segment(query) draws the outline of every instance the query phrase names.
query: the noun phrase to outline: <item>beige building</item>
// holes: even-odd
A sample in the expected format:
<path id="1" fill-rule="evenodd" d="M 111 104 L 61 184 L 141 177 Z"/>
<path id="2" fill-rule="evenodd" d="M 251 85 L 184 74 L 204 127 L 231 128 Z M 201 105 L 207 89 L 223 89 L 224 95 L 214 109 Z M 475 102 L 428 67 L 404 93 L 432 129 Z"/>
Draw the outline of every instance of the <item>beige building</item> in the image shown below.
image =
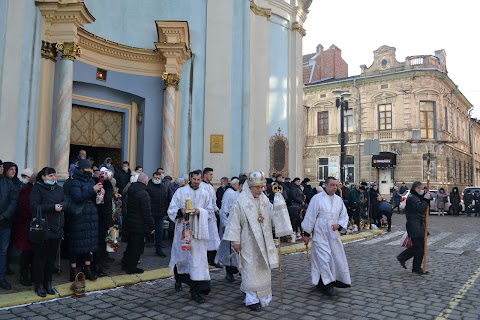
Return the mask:
<path id="1" fill-rule="evenodd" d="M 374 60 L 370 68 L 362 64 L 360 75 L 340 78 L 309 79 L 304 88 L 304 98 L 306 138 L 304 155 L 305 163 L 305 176 L 313 180 L 323 180 L 329 175 L 339 175 L 340 146 L 338 142 L 340 131 L 340 111 L 336 107 L 334 90 L 338 88 L 351 94 L 348 98 L 349 108 L 344 115 L 345 130 L 349 138 L 346 148 L 345 171 L 345 180 L 357 182 L 364 181 L 378 182 L 381 194 L 389 194 L 392 187 L 405 181 L 409 187 L 414 180 L 426 181 L 429 170 L 432 189 L 444 187 L 449 191 L 456 185 L 462 190 L 466 186 L 480 183 L 480 125 L 470 117 L 469 112 L 473 106 L 459 90 L 447 73 L 446 54 L 444 50 L 435 51 L 435 55 L 409 56 L 402 62 L 397 61 L 394 47 L 383 46 L 374 51 Z M 380 154 L 373 156 L 365 154 L 365 141 L 373 139 L 378 140 Z M 311 63 L 304 60 L 304 68 L 311 67 Z M 427 164 L 430 153 L 430 171 Z"/>

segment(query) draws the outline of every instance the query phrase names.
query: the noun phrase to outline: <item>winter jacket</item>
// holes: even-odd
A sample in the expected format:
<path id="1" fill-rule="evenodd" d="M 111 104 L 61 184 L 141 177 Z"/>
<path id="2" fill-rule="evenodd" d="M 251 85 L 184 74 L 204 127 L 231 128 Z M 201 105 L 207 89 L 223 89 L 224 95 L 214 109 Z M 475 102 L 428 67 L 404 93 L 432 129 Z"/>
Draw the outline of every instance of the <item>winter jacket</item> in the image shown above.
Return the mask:
<path id="1" fill-rule="evenodd" d="M 455 186 L 452 191 L 450 193 L 450 203 L 455 206 L 458 206 L 460 203 L 460 197 L 457 186 L 456 188 Z"/>
<path id="2" fill-rule="evenodd" d="M 360 208 L 361 204 L 360 195 L 357 189 L 355 187 L 353 188 L 352 188 L 348 194 L 347 199 L 348 203 L 348 207 L 350 210 L 354 210 L 354 211 Z"/>
<path id="3" fill-rule="evenodd" d="M 130 181 L 131 174 L 131 170 L 129 168 L 127 172 L 126 172 L 122 169 L 115 171 L 114 177 L 116 181 L 116 186 L 119 190 L 119 193 L 122 193 L 125 187 Z"/>
<path id="4" fill-rule="evenodd" d="M 385 201 L 380 201 L 378 207 L 378 213 L 383 215 L 387 216 L 387 217 L 392 215 L 392 207 L 389 202 Z"/>
<path id="5" fill-rule="evenodd" d="M 32 245 L 29 239 L 29 230 L 30 224 L 32 220 L 32 212 L 30 202 L 30 195 L 33 188 L 33 183 L 28 183 L 20 190 L 18 200 L 18 212 L 15 229 L 14 235 L 14 246 L 19 250 L 32 250 Z"/>
<path id="6" fill-rule="evenodd" d="M 136 234 L 148 234 L 155 229 L 153 219 L 151 213 L 150 197 L 147 191 L 147 186 L 140 182 L 133 182 L 128 189 L 127 202 L 128 213 L 124 220 L 125 226 L 129 234 L 133 233 Z"/>
<path id="7" fill-rule="evenodd" d="M 401 196 L 399 192 L 400 191 L 398 191 L 394 189 L 393 192 L 392 196 L 393 200 L 393 203 L 394 207 L 399 206 L 401 201 Z"/>
<path id="8" fill-rule="evenodd" d="M 300 207 L 301 207 L 304 202 L 304 196 L 303 192 L 300 187 L 294 184 L 293 183 L 291 187 L 289 190 L 289 198 L 291 201 L 291 206 Z"/>
<path id="9" fill-rule="evenodd" d="M 444 210 L 445 208 L 445 204 L 448 200 L 448 196 L 444 191 L 443 193 L 439 191 L 437 194 L 436 201 L 436 205 L 438 210 Z"/>
<path id="10" fill-rule="evenodd" d="M 304 184 L 306 185 L 304 185 L 303 194 L 304 194 L 306 199 L 308 198 L 313 189 L 311 185 Z M 308 200 L 307 202 L 309 202 Z"/>
<path id="11" fill-rule="evenodd" d="M 0 228 L 11 228 L 12 224 L 17 207 L 18 193 L 11 180 L 7 179 L 4 175 L 0 175 Z"/>
<path id="12" fill-rule="evenodd" d="M 168 206 L 168 194 L 166 188 L 163 184 L 154 184 L 151 179 L 147 186 L 146 190 L 149 194 L 150 198 L 151 213 L 152 217 L 164 217 L 166 214 Z"/>
<path id="13" fill-rule="evenodd" d="M 413 190 L 412 189 L 407 198 L 406 203 L 405 210 L 407 222 L 406 223 L 406 227 L 409 238 L 424 238 L 425 234 L 425 225 L 426 209 L 429 205 L 429 200 L 426 199 Z"/>
<path id="14" fill-rule="evenodd" d="M 37 181 L 33 187 L 30 196 L 30 204 L 33 216 L 37 216 L 37 210 L 40 209 L 43 218 L 47 220 L 48 228 L 47 239 L 61 239 L 64 235 L 64 211 L 68 209 L 69 204 L 67 201 L 62 187 L 55 183 L 55 184 L 51 186 Z M 64 210 L 59 212 L 55 211 L 56 204 L 61 204 Z"/>
<path id="15" fill-rule="evenodd" d="M 98 245 L 98 217 L 97 208 L 95 203 L 96 197 L 96 193 L 94 189 L 94 182 L 91 176 L 87 175 L 76 169 L 75 170 L 70 185 L 70 195 L 74 203 L 79 204 L 83 204 L 83 208 L 82 213 L 78 216 L 74 217 L 70 223 L 70 246 L 71 254 L 74 255 L 86 254 L 90 252 L 96 252 Z"/>

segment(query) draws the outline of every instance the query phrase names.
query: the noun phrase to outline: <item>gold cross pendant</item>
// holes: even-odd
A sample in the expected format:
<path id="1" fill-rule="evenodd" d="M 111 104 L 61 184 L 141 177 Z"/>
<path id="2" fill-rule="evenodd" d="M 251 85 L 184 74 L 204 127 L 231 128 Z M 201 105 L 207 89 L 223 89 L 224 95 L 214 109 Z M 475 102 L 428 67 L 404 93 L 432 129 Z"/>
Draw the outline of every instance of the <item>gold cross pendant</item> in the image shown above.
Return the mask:
<path id="1" fill-rule="evenodd" d="M 261 214 L 258 216 L 258 220 L 260 224 L 263 224 L 264 219 L 262 215 Z"/>

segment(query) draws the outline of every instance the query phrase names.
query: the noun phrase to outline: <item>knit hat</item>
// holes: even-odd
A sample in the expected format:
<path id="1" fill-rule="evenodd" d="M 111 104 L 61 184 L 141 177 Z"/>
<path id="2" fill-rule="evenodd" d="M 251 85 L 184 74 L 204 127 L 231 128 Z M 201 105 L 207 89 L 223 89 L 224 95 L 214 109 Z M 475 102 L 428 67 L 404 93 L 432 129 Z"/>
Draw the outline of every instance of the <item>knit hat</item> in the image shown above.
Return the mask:
<path id="1" fill-rule="evenodd" d="M 0 165 L 3 165 L 3 161 L 1 159 L 0 161 Z"/>
<path id="2" fill-rule="evenodd" d="M 77 166 L 79 170 L 82 170 L 86 168 L 91 168 L 91 165 L 89 160 L 87 159 L 81 159 L 80 161 L 79 159 Z"/>
<path id="3" fill-rule="evenodd" d="M 33 173 L 33 170 L 31 168 L 27 168 L 25 169 L 19 174 L 24 175 L 28 177 L 31 177 Z"/>

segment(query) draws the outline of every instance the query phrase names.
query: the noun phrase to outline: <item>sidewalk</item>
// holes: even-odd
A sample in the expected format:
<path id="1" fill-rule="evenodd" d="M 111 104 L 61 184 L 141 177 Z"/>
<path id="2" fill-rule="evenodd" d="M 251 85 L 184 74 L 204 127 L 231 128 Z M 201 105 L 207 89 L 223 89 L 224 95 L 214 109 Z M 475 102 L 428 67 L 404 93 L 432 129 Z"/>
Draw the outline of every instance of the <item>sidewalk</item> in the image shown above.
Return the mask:
<path id="1" fill-rule="evenodd" d="M 145 247 L 145 251 L 141 258 L 140 267 L 146 271 L 142 274 L 129 275 L 122 271 L 120 262 L 127 244 L 121 242 L 121 249 L 116 253 L 109 255 L 116 260 L 109 264 L 108 270 L 104 270 L 109 276 L 99 278 L 95 281 L 87 281 L 86 288 L 88 292 L 108 289 L 147 281 L 151 281 L 170 277 L 168 266 L 170 259 L 170 241 L 165 241 L 165 247 L 164 251 L 167 255 L 166 259 L 155 255 L 154 247 Z M 55 299 L 72 295 L 73 291 L 70 290 L 69 273 L 69 265 L 67 259 L 61 259 L 61 275 L 54 274 L 53 284 L 57 292 L 57 295 L 48 295 L 44 298 L 39 297 L 33 290 L 33 285 L 30 287 L 22 286 L 18 281 L 18 268 L 15 264 L 10 267 L 17 273 L 12 276 L 7 276 L 7 281 L 13 286 L 12 290 L 6 290 L 0 289 L 0 308 L 8 307 Z M 342 243 L 346 243 L 382 234 L 384 230 L 367 230 L 354 234 L 341 236 Z M 281 254 L 287 254 L 305 251 L 305 246 L 303 242 L 297 242 L 295 243 L 282 243 Z"/>

